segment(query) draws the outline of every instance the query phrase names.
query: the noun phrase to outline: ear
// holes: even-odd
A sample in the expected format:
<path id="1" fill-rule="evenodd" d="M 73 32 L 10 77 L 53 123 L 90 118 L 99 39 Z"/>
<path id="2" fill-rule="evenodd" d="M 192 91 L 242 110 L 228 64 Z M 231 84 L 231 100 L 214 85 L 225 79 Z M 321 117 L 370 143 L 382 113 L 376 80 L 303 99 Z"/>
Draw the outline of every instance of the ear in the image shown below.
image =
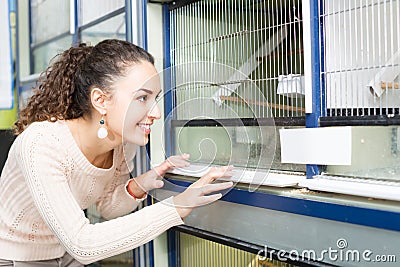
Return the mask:
<path id="1" fill-rule="evenodd" d="M 91 103 L 95 110 L 96 110 L 101 114 L 106 114 L 107 102 L 106 100 L 107 98 L 104 92 L 99 88 L 96 87 L 91 90 Z"/>

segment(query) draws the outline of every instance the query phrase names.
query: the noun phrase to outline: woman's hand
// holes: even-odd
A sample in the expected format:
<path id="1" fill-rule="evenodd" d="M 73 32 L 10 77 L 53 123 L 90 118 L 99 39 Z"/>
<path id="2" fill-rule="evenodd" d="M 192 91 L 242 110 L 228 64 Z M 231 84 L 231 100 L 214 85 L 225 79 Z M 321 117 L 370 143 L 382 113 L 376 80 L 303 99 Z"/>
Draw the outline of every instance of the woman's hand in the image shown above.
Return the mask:
<path id="1" fill-rule="evenodd" d="M 179 155 L 171 156 L 168 158 L 162 163 L 154 168 L 154 169 L 160 177 L 164 176 L 167 172 L 172 170 L 175 168 L 182 168 L 190 166 L 190 164 L 188 161 L 190 157 L 190 155 L 186 153 L 185 154 Z"/>
<path id="2" fill-rule="evenodd" d="M 134 193 L 134 194 L 138 199 L 145 195 L 145 193 L 153 189 L 159 188 L 163 187 L 164 183 L 162 180 L 162 178 L 167 172 L 172 170 L 175 168 L 181 168 L 189 166 L 191 164 L 187 161 L 191 156 L 188 154 L 178 155 L 172 156 L 168 158 L 162 163 L 149 171 L 131 180 L 135 181 L 130 182 L 128 186 L 130 186 L 130 191 Z"/>
<path id="3" fill-rule="evenodd" d="M 222 197 L 222 193 L 212 194 L 212 193 L 230 188 L 233 186 L 233 182 L 213 183 L 216 179 L 223 177 L 231 177 L 233 173 L 233 166 L 227 166 L 223 167 L 213 168 L 210 171 L 190 186 L 183 192 L 174 197 L 174 203 L 179 215 L 183 218 L 190 214 L 194 207 L 208 204 L 214 202 Z"/>

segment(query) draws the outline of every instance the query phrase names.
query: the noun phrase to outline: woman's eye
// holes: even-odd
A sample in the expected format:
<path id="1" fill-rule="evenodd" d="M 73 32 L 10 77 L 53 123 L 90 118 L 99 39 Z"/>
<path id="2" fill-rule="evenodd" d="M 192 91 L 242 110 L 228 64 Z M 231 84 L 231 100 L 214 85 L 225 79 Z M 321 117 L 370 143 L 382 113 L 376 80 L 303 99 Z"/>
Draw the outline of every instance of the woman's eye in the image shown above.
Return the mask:
<path id="1" fill-rule="evenodd" d="M 142 96 L 138 98 L 139 101 L 144 102 L 147 100 L 147 95 L 143 96 Z"/>

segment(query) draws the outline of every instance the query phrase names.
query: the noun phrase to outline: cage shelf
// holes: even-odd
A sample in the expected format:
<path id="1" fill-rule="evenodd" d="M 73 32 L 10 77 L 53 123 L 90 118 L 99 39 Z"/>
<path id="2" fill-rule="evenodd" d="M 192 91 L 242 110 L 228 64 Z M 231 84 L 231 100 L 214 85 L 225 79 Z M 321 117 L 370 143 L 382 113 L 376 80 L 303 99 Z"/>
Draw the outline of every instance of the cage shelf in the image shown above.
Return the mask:
<path id="1" fill-rule="evenodd" d="M 248 99 L 241 98 L 228 96 L 221 96 L 221 101 L 228 101 L 232 102 L 243 103 L 260 106 L 264 106 L 279 109 L 288 111 L 305 113 L 305 108 L 287 105 L 278 104 L 265 102 L 263 101 L 256 101 Z"/>

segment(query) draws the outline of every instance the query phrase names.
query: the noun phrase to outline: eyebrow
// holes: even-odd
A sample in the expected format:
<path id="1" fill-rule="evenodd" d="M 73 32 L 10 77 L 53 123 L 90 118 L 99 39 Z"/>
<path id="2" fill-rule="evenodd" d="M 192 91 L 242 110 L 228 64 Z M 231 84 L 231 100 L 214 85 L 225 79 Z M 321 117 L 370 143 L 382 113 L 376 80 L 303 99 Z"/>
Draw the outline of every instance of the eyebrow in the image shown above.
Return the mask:
<path id="1" fill-rule="evenodd" d="M 149 94 L 153 94 L 153 91 L 147 89 L 141 88 L 135 92 L 142 91 L 143 91 Z"/>

